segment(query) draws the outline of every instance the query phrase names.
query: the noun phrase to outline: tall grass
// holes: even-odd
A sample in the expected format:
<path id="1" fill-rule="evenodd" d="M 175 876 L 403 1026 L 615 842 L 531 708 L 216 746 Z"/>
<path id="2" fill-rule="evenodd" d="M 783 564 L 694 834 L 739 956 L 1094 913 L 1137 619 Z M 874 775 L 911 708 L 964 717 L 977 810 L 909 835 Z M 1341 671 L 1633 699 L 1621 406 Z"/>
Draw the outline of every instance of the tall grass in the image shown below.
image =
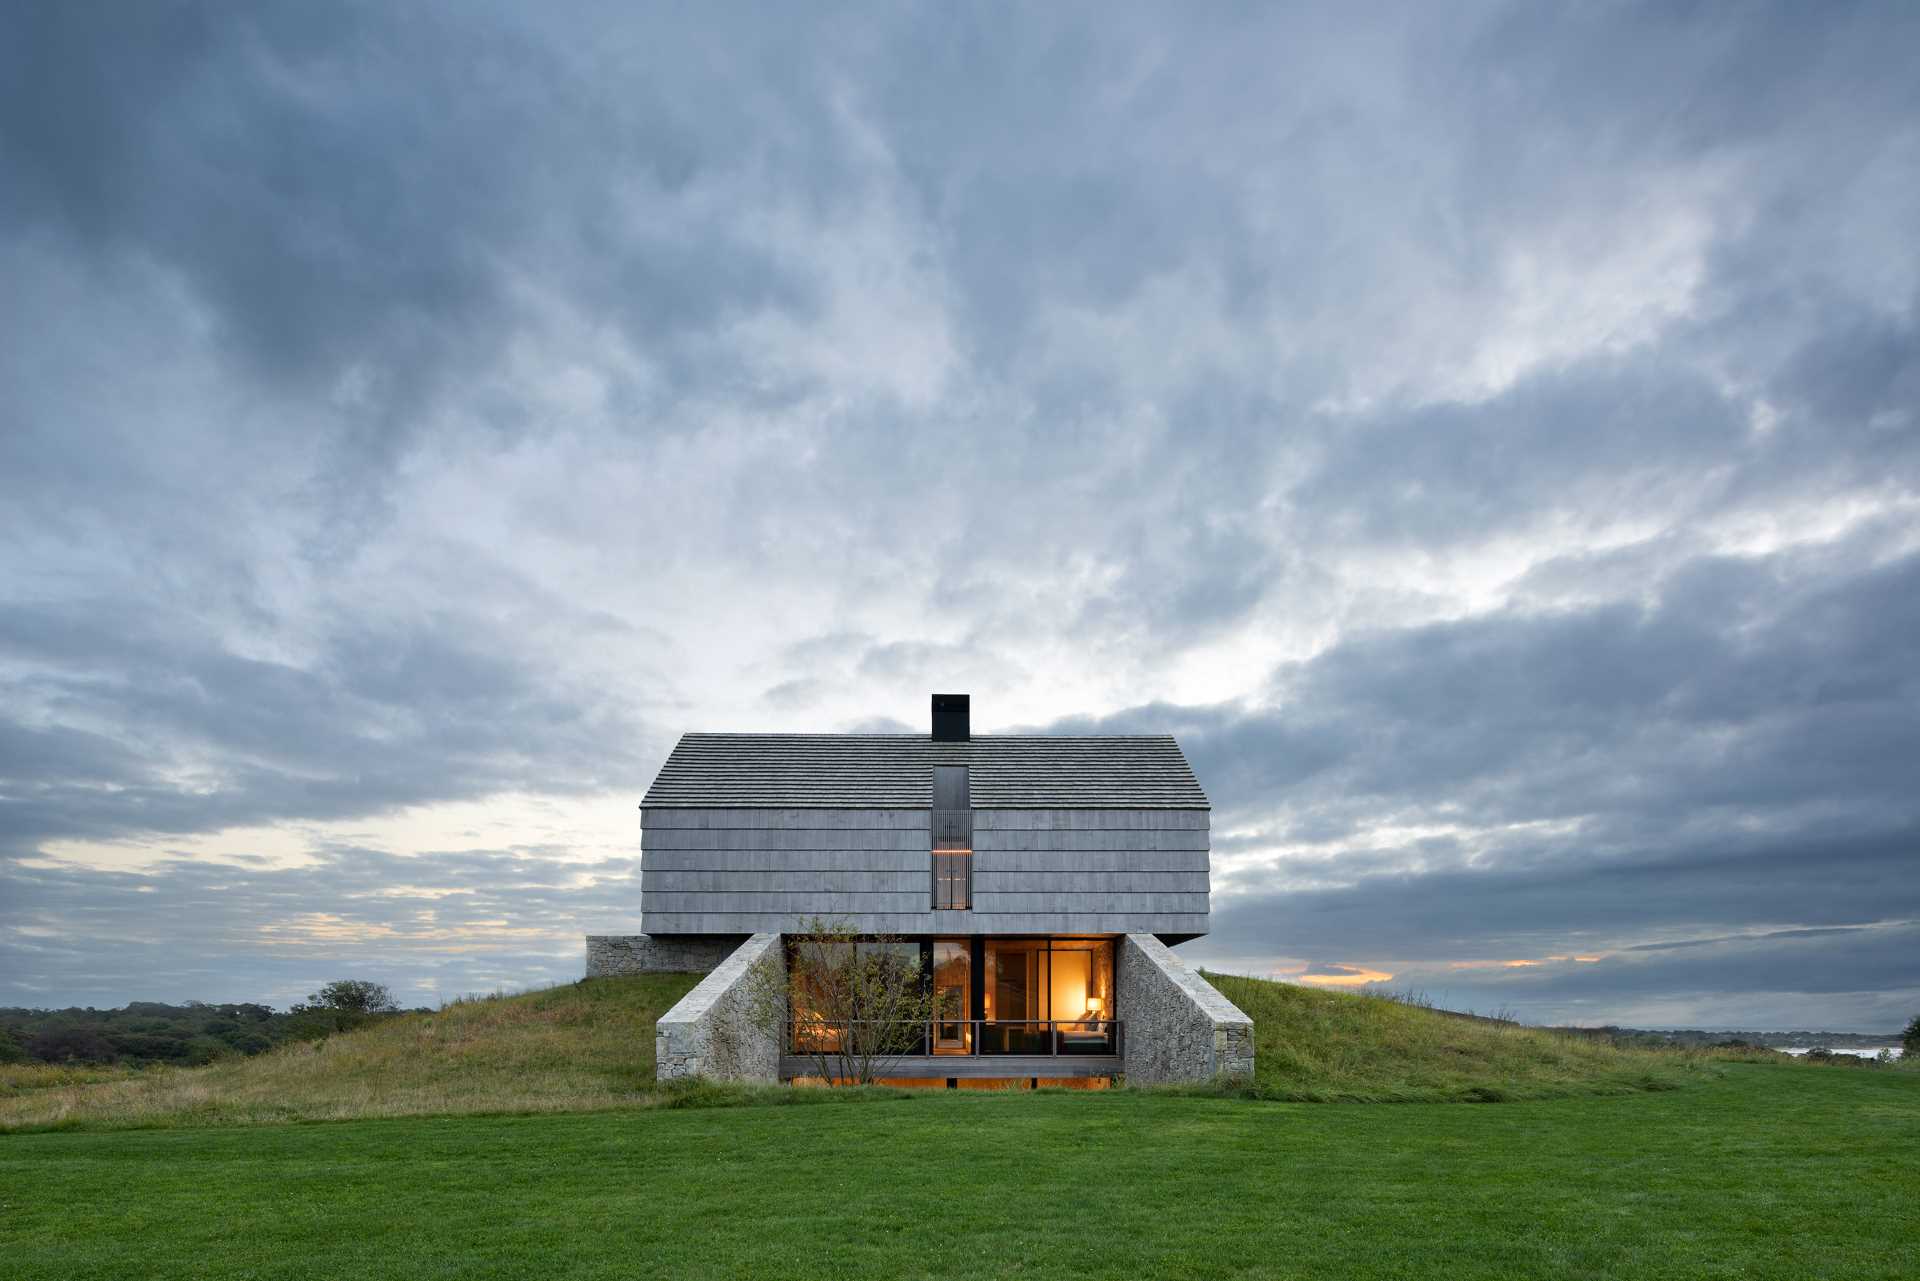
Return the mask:
<path id="1" fill-rule="evenodd" d="M 1255 1021 L 1256 1077 L 1248 1092 L 1267 1099 L 1302 1101 L 1500 1101 L 1671 1089 L 1711 1072 L 1716 1062 L 1741 1055 L 1724 1052 L 1632 1049 L 1488 1018 L 1462 1018 L 1425 1007 L 1419 1000 L 1321 990 L 1267 980 L 1207 973 L 1206 978 Z"/>
<path id="2" fill-rule="evenodd" d="M 127 1069 L 8 1068 L 0 1081 L 0 1130 L 78 1126 L 98 1128 L 305 1121 L 363 1117 L 464 1113 L 585 1111 L 654 1101 L 654 1024 L 699 978 L 689 974 L 594 980 L 522 995 L 461 999 L 434 1013 L 401 1015 L 317 1042 L 284 1046 L 256 1057 L 220 1061 L 206 1067 Z"/>
<path id="3" fill-rule="evenodd" d="M 25 1062 L 0 1064 L 0 1101 L 38 1091 L 89 1085 L 128 1079 L 139 1074 L 137 1069 L 127 1067 Z"/>
<path id="4" fill-rule="evenodd" d="M 401 1015 L 326 1039 L 196 1068 L 98 1068 L 27 1065 L 0 1068 L 0 1131 L 57 1128 L 107 1129 L 246 1124 L 417 1115 L 591 1111 L 619 1107 L 705 1107 L 745 1102 L 822 1103 L 853 1098 L 912 1098 L 912 1093 L 885 1089 L 818 1091 L 686 1083 L 663 1089 L 654 1083 L 654 1022 L 699 980 L 692 974 L 592 980 L 523 995 L 461 999 L 434 1013 Z M 1727 1052 L 1646 1050 L 1487 1020 L 1458 1017 L 1402 1000 L 1306 988 L 1257 979 L 1208 974 L 1208 979 L 1255 1020 L 1257 1078 L 1232 1093 L 1292 1101 L 1490 1101 L 1620 1093 L 1671 1088 L 1710 1073 Z"/>

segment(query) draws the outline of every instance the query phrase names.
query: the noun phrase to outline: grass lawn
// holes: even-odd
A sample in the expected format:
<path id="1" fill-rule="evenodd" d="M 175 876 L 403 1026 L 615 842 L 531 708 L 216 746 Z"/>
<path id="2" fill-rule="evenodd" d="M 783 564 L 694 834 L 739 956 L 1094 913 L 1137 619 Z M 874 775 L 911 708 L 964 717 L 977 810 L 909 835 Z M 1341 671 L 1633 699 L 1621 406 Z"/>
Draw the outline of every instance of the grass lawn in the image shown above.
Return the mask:
<path id="1" fill-rule="evenodd" d="M 951 1093 L 787 1107 L 635 1110 L 530 1116 L 410 1118 L 278 1126 L 18 1134 L 0 1137 L 0 1272 L 10 1279 L 103 1277 L 828 1277 L 935 1276 L 1908 1278 L 1920 1275 L 1920 1072 L 1733 1064 L 1681 1090 L 1486 1106 L 1275 1103 L 1137 1092 L 1018 1095 Z"/>

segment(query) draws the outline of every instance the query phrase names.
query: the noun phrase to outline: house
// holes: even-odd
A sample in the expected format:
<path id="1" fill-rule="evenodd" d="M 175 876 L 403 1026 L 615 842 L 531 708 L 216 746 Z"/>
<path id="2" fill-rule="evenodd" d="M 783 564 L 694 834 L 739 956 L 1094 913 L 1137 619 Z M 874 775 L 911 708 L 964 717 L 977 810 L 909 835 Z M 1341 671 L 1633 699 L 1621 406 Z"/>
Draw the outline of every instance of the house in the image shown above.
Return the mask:
<path id="1" fill-rule="evenodd" d="M 588 936 L 588 976 L 655 971 L 703 971 L 708 976 L 658 1023 L 657 1075 L 788 1081 L 815 1072 L 802 1025 L 773 1030 L 748 1017 L 750 975 L 771 965 L 785 975 L 789 941 L 811 919 L 826 918 L 918 948 L 922 978 L 943 995 L 942 1017 L 888 1073 L 924 1084 L 1199 1080 L 1252 1073 L 1252 1027 L 1247 1017 L 1178 960 L 1169 947 L 1208 932 L 1210 803 L 1172 736 L 972 736 L 968 695 L 933 695 L 929 734 L 684 734 L 642 801 L 642 936 Z"/>

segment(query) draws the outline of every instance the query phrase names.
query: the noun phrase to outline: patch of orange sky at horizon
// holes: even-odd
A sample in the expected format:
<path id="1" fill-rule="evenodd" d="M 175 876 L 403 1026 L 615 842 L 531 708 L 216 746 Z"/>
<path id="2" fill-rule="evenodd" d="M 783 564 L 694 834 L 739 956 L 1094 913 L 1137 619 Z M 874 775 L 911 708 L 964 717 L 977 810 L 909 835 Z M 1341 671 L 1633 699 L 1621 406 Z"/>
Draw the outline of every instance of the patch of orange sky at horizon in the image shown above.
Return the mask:
<path id="1" fill-rule="evenodd" d="M 1355 966 L 1356 972 L 1351 974 L 1317 974 L 1301 973 L 1295 977 L 1297 982 L 1326 986 L 1359 986 L 1371 983 L 1388 981 L 1393 978 L 1393 973 Z"/>
<path id="2" fill-rule="evenodd" d="M 1585 955 L 1557 954 L 1538 959 L 1472 959 L 1446 962 L 1446 968 L 1450 970 L 1464 970 L 1493 967 L 1510 968 L 1536 967 L 1551 962 L 1574 961 L 1584 963 L 1592 963 L 1603 959 L 1605 954 Z"/>

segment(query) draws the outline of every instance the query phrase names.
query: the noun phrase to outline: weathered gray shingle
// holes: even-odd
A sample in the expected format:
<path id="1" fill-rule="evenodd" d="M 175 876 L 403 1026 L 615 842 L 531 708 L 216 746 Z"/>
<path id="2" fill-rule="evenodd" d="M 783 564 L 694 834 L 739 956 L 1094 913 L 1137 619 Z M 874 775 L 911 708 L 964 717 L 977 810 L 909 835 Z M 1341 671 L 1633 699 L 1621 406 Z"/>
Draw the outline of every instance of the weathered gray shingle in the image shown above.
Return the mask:
<path id="1" fill-rule="evenodd" d="M 934 743 L 925 735 L 746 734 L 692 733 L 683 735 L 645 796 L 643 807 L 929 808 L 933 764 L 968 765 L 972 805 L 976 808 L 1122 808 L 1205 809 L 1209 802 L 1172 736 L 977 736 L 965 743 Z"/>

